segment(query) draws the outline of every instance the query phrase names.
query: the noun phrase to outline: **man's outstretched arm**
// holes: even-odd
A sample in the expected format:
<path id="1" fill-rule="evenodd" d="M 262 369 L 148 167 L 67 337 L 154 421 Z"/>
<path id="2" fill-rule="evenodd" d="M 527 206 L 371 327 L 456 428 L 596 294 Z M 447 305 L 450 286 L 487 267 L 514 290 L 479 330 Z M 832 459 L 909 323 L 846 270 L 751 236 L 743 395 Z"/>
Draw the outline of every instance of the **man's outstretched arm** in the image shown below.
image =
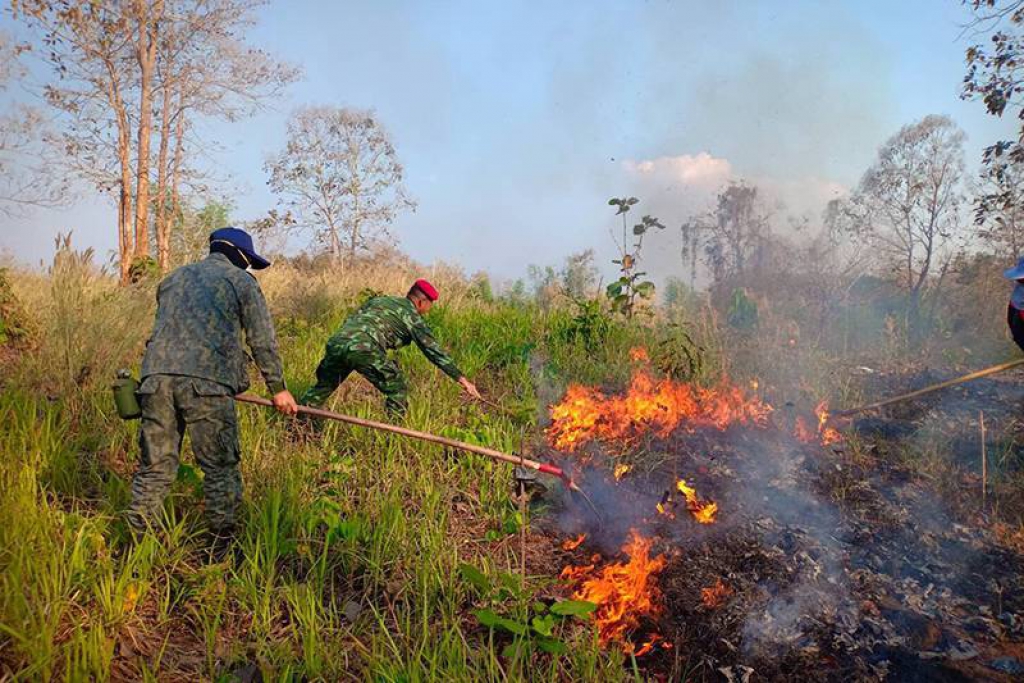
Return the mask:
<path id="1" fill-rule="evenodd" d="M 294 398 L 286 387 L 273 324 L 262 292 L 255 280 L 252 287 L 246 287 L 241 294 L 241 303 L 242 323 L 245 333 L 247 344 L 269 390 L 272 394 L 275 408 L 283 414 L 292 415 L 297 414 L 298 406 Z"/>

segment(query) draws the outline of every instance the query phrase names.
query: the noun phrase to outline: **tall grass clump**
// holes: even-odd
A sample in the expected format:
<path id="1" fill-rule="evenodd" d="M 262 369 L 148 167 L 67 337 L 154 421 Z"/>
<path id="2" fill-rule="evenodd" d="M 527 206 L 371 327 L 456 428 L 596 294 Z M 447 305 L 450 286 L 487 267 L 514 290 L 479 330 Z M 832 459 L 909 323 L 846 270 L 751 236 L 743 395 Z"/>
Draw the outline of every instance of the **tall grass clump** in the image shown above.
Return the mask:
<path id="1" fill-rule="evenodd" d="M 33 384 L 69 402 L 69 408 L 80 409 L 86 406 L 88 392 L 111 381 L 116 368 L 135 364 L 152 324 L 153 300 L 152 282 L 145 282 L 126 288 L 118 287 L 115 281 L 95 265 L 93 249 L 78 251 L 72 248 L 70 235 L 58 237 L 56 252 L 48 273 L 45 295 L 38 301 L 40 336 L 37 352 L 23 363 L 23 370 L 30 374 L 21 381 Z"/>

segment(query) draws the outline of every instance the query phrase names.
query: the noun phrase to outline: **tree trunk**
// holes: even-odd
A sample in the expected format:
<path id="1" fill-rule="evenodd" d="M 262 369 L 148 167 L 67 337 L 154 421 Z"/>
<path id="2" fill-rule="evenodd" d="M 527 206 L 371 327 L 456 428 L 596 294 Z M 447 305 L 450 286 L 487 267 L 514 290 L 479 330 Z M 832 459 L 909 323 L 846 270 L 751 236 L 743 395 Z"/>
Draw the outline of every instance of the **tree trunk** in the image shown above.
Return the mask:
<path id="1" fill-rule="evenodd" d="M 167 207 L 167 186 L 169 146 L 171 131 L 171 83 L 163 83 L 162 90 L 160 144 L 157 165 L 157 197 L 154 220 L 156 231 L 158 264 L 162 272 L 167 272 L 170 261 L 170 234 Z"/>
<path id="2" fill-rule="evenodd" d="M 119 153 L 122 170 L 118 203 L 119 261 L 120 281 L 122 285 L 128 284 L 133 251 L 131 227 L 131 205 L 132 201 L 131 190 L 130 162 L 127 157 L 126 150 Z"/>
<path id="3" fill-rule="evenodd" d="M 130 122 L 127 116 L 125 104 L 121 96 L 119 77 L 113 64 L 108 62 L 107 67 L 110 78 L 107 96 L 114 113 L 117 126 L 117 153 L 121 172 L 118 202 L 118 232 L 120 281 L 122 285 L 129 283 L 133 248 L 133 242 L 131 229 L 132 209 L 132 180 L 131 175 Z"/>
<path id="4" fill-rule="evenodd" d="M 175 112 L 175 147 L 172 164 L 171 173 L 170 202 L 170 214 L 167 218 L 168 240 L 173 224 L 180 219 L 180 184 L 181 168 L 183 160 L 185 123 L 186 110 L 185 105 L 185 83 L 179 84 L 177 104 Z"/>
<path id="5" fill-rule="evenodd" d="M 333 266 L 338 266 L 341 262 L 342 252 L 342 248 L 336 227 L 332 223 L 329 228 L 330 232 L 331 246 L 330 244 L 331 258 L 331 262 Z"/>
<path id="6" fill-rule="evenodd" d="M 149 4 L 150 0 L 137 0 L 138 35 L 136 49 L 136 56 L 140 72 L 140 98 L 136 178 L 137 190 L 135 220 L 135 258 L 144 258 L 149 256 L 148 222 L 149 198 L 149 159 L 152 122 L 152 79 L 156 48 L 157 18 L 161 12 L 162 0 L 155 0 L 151 8 Z"/>

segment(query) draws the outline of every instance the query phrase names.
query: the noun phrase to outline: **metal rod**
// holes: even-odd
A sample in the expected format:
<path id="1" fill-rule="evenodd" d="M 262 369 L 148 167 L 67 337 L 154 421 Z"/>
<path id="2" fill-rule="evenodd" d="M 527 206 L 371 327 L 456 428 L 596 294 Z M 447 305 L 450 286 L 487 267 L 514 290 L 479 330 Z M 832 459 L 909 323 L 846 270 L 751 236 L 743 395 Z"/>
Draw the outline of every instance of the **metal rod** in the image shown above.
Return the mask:
<path id="1" fill-rule="evenodd" d="M 408 437 L 439 444 L 464 451 L 471 452 L 511 464 L 525 466 L 540 472 L 559 477 L 568 488 L 577 491 L 581 490 L 562 469 L 554 465 L 540 462 L 488 448 L 390 424 L 364 419 L 300 405 L 299 413 L 393 433 Z M 246 394 L 241 394 L 234 397 L 236 401 L 273 408 L 273 403 L 268 399 Z"/>
<path id="2" fill-rule="evenodd" d="M 844 417 L 875 409 L 930 393 L 945 388 L 995 374 L 1024 364 L 1024 357 L 1013 361 L 997 365 L 956 378 L 944 381 L 912 392 L 862 406 L 831 413 L 830 417 Z"/>

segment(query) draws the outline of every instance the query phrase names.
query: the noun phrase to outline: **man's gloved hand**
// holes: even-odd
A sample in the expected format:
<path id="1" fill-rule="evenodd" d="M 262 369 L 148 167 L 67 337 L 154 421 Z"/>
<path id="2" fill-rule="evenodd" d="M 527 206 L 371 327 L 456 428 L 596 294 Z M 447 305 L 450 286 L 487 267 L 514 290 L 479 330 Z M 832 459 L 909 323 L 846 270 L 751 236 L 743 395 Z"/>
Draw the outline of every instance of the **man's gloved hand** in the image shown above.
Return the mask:
<path id="1" fill-rule="evenodd" d="M 481 395 L 474 384 L 467 378 L 463 376 L 458 381 L 459 384 L 468 395 L 476 399 L 482 399 Z"/>
<path id="2" fill-rule="evenodd" d="M 284 390 L 274 395 L 272 401 L 275 408 L 281 413 L 286 415 L 293 416 L 298 413 L 298 404 L 290 391 Z"/>

